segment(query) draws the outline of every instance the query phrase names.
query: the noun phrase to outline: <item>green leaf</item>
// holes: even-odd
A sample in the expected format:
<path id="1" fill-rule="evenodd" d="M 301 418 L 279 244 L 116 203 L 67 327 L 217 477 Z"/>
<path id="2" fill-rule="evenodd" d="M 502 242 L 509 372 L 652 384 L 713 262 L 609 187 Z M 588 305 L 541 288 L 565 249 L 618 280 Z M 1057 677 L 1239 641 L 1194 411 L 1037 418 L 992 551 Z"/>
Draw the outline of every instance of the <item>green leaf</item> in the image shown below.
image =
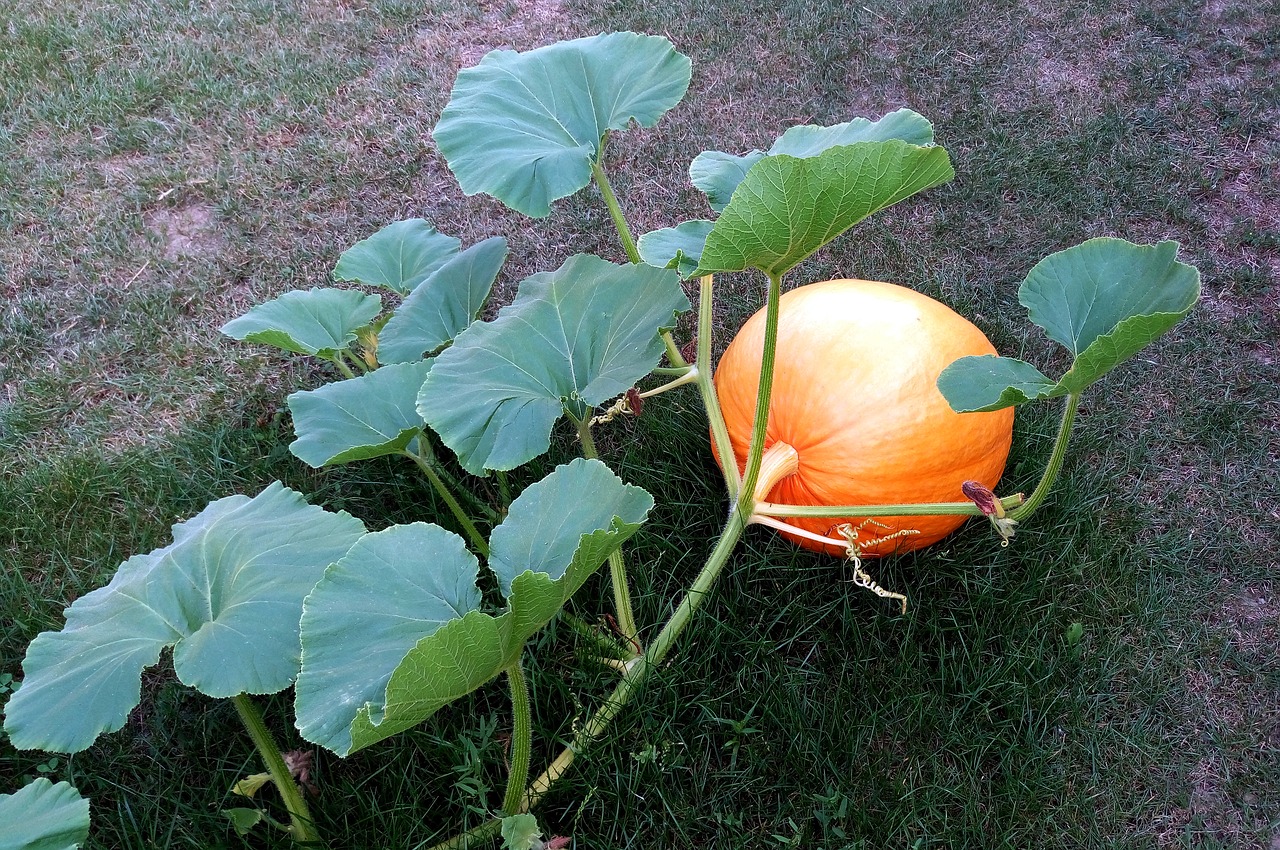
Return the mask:
<path id="1" fill-rule="evenodd" d="M 492 535 L 490 560 L 508 594 L 509 609 L 496 616 L 482 611 L 475 584 L 478 564 L 458 536 L 432 525 L 399 526 L 367 537 L 327 573 L 306 602 L 302 620 L 303 666 L 297 685 L 297 723 L 304 737 L 344 755 L 421 723 L 438 709 L 488 682 L 517 661 L 526 641 L 556 615 L 567 599 L 643 522 L 654 502 L 643 490 L 624 484 L 599 461 L 579 459 L 560 467 L 516 498 L 504 523 Z"/>
<path id="2" fill-rule="evenodd" d="M 502 818 L 501 833 L 505 850 L 538 850 L 542 847 L 541 832 L 536 819 L 533 815 L 524 813 Z"/>
<path id="3" fill-rule="evenodd" d="M 1068 390 L 1077 393 L 1166 332 L 1188 314 L 1200 296 L 1199 270 L 1175 260 L 1179 244 L 1170 240 L 1146 247 L 1115 238 L 1096 238 L 1045 258 L 1033 268 L 1019 290 L 1019 302 L 1028 308 L 1029 318 L 1049 335 L 1076 355 L 1075 363 L 1059 383 Z"/>
<path id="4" fill-rule="evenodd" d="M 934 143 L 933 125 L 921 115 L 904 107 L 874 121 L 860 117 L 844 123 L 825 127 L 812 125 L 795 126 L 785 131 L 768 151 L 769 155 L 784 154 L 801 158 L 816 156 L 833 147 L 854 144 L 861 142 L 899 140 L 915 146 L 928 146 Z"/>
<path id="5" fill-rule="evenodd" d="M 379 333 L 377 355 L 381 364 L 416 361 L 451 340 L 474 320 L 488 297 L 495 279 L 507 256 L 507 242 L 501 237 L 492 237 L 474 245 L 452 258 L 415 287 Z"/>
<path id="6" fill-rule="evenodd" d="M 516 662 L 527 640 L 556 616 L 572 593 L 640 526 L 653 503 L 647 492 L 623 483 L 598 460 L 579 459 L 558 468 L 520 495 L 501 526 L 513 525 L 509 532 L 494 531 L 489 559 L 501 562 L 504 575 L 516 574 L 508 597 L 509 611 L 495 618 L 480 612 L 471 612 L 420 641 L 396 669 L 387 685 L 385 710 L 379 723 L 374 712 L 362 711 L 352 726 L 352 738 L 360 748 L 422 722 L 441 707 L 486 683 Z M 586 499 L 601 504 L 600 509 L 581 511 L 576 504 Z"/>
<path id="7" fill-rule="evenodd" d="M 742 156 L 716 151 L 706 151 L 698 155 L 690 164 L 689 173 L 691 183 L 705 194 L 712 210 L 719 213 L 728 205 L 733 193 L 742 182 L 752 167 L 768 155 L 763 151 L 753 150 Z"/>
<path id="8" fill-rule="evenodd" d="M 358 711 L 350 725 L 351 753 L 420 724 L 446 705 L 480 688 L 512 664 L 521 647 L 512 650 L 509 622 L 478 611 L 473 611 L 444 625 L 417 643 L 405 656 L 387 683 L 382 704 L 368 703 Z"/>
<path id="9" fill-rule="evenodd" d="M 624 484 L 601 462 L 576 459 L 522 492 L 511 504 L 506 519 L 492 531 L 489 566 L 497 576 L 503 595 L 511 596 L 513 580 L 526 571 L 545 574 L 563 584 L 566 599 L 575 592 L 588 575 L 617 546 L 616 535 L 621 529 L 627 537 L 638 528 L 653 506 L 653 499 L 644 489 Z M 575 529 L 576 533 L 564 533 L 564 528 Z"/>
<path id="10" fill-rule="evenodd" d="M 1034 400 L 1062 395 L 1066 392 L 1032 365 L 1020 360 L 990 355 L 964 357 L 947 366 L 937 380 L 937 386 L 952 409 L 959 412 L 992 411 Z"/>
<path id="11" fill-rule="evenodd" d="M 420 360 L 416 362 L 386 365 L 356 378 L 327 384 L 313 390 L 291 393 L 287 400 L 298 438 L 289 447 L 290 451 L 310 466 L 317 468 L 397 453 L 406 447 L 422 430 L 424 423 L 416 408 L 417 395 L 434 361 Z"/>
<path id="12" fill-rule="evenodd" d="M 469 472 L 482 475 L 485 469 L 509 470 L 547 451 L 553 425 L 566 409 L 580 420 L 594 406 L 623 393 L 656 366 L 665 350 L 658 332 L 674 325 L 674 315 L 689 308 L 676 273 L 643 265 L 618 266 L 591 255 L 575 255 L 556 272 L 535 274 L 522 282 L 515 301 L 501 311 L 494 322 L 477 322 L 456 337 L 453 345 L 438 356 L 418 398 L 418 410 Z"/>
<path id="13" fill-rule="evenodd" d="M 293 353 L 314 355 L 330 359 L 357 340 L 356 331 L 370 323 L 381 309 L 381 297 L 352 291 L 330 288 L 316 288 L 306 291 L 291 291 L 273 300 L 254 307 L 247 313 L 222 325 L 221 332 L 237 340 L 271 345 Z"/>
<path id="14" fill-rule="evenodd" d="M 1099 237 L 1045 258 L 1033 268 L 1019 290 L 1019 301 L 1028 308 L 1030 319 L 1076 355 L 1068 372 L 1055 383 L 1029 364 L 1006 358 L 964 358 L 946 367 L 937 384 L 950 405 L 959 412 L 998 409 L 1039 399 L 1080 392 L 1174 326 L 1192 309 L 1200 293 L 1199 272 L 1193 267 L 1176 261 L 1177 242 L 1167 241 L 1144 247 L 1119 239 Z"/>
<path id="15" fill-rule="evenodd" d="M 163 648 L 171 645 L 177 678 L 209 696 L 227 697 L 242 693 L 272 693 L 290 686 L 298 670 L 300 650 L 298 626 L 303 600 L 329 564 L 339 559 L 364 532 L 363 524 L 350 516 L 308 505 L 301 495 L 275 482 L 256 497 L 232 496 L 213 502 L 192 519 L 174 526 L 172 545 L 126 560 L 108 585 L 79 598 L 66 610 L 66 626 L 59 632 L 42 632 L 30 645 L 24 663 L 24 682 L 6 706 L 5 728 L 15 747 L 73 753 L 87 748 L 100 733 L 120 729 L 140 697 L 140 672 L 157 662 Z"/>
<path id="16" fill-rule="evenodd" d="M 333 279 L 384 287 L 402 294 L 408 293 L 457 254 L 461 245 L 460 240 L 439 233 L 424 219 L 411 219 L 392 223 L 343 252 L 333 271 Z"/>
<path id="17" fill-rule="evenodd" d="M 638 240 L 637 247 L 643 261 L 649 265 L 659 268 L 675 268 L 682 277 L 688 278 L 697 267 L 706 238 L 715 222 L 703 220 L 690 220 L 682 223 L 674 228 L 666 228 L 644 234 Z"/>
<path id="18" fill-rule="evenodd" d="M 954 176 L 946 151 L 937 146 L 922 147 L 895 140 L 832 147 L 808 159 L 775 154 L 762 159 L 749 171 L 707 238 L 695 276 L 756 268 L 767 274 L 781 275 L 870 214 L 892 205 L 924 189 L 944 183 Z"/>
<path id="19" fill-rule="evenodd" d="M 466 194 L 488 193 L 513 209 L 533 217 L 545 216 L 554 200 L 570 195 L 587 185 L 605 132 L 627 129 L 633 121 L 648 128 L 682 99 L 689 84 L 691 63 L 664 38 L 619 31 L 555 44 L 522 53 L 504 50 L 489 52 L 476 67 L 460 70 L 448 103 L 432 135 Z"/>
<path id="20" fill-rule="evenodd" d="M 90 804 L 67 782 L 51 783 L 47 778 L 38 778 L 13 794 L 0 795 L 0 850 L 69 850 L 79 846 L 87 840 L 90 824 Z"/>
<path id="21" fill-rule="evenodd" d="M 432 635 L 443 625 L 479 608 L 481 597 L 476 585 L 479 565 L 460 537 L 433 524 L 398 525 L 364 537 L 328 571 L 305 601 L 301 618 L 302 666 L 296 685 L 296 725 L 303 736 L 344 756 L 352 750 L 350 726 L 361 709 L 374 714 L 384 701 L 387 682 L 403 658 L 422 638 Z"/>
<path id="22" fill-rule="evenodd" d="M 860 117 L 844 123 L 826 127 L 810 125 L 792 127 L 776 140 L 767 155 L 783 154 L 800 158 L 815 156 L 833 147 L 867 141 L 901 140 L 913 145 L 925 146 L 933 144 L 933 127 L 924 117 L 908 109 L 900 109 L 874 121 Z M 734 191 L 752 167 L 767 154 L 756 150 L 740 156 L 709 150 L 696 157 L 690 167 L 691 183 L 707 195 L 710 206 L 718 213 L 728 205 Z"/>
<path id="23" fill-rule="evenodd" d="M 229 819 L 234 830 L 240 836 L 247 836 L 254 827 L 265 820 L 265 815 L 260 809 L 246 808 L 223 809 L 221 813 Z"/>

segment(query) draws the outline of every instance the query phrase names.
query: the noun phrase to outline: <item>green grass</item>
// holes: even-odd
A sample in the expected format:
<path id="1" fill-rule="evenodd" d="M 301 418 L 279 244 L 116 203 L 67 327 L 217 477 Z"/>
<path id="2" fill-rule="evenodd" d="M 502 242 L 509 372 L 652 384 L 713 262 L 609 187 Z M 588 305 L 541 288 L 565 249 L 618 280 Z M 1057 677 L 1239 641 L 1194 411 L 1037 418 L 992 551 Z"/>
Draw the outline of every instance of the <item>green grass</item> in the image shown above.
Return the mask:
<path id="1" fill-rule="evenodd" d="M 928 551 L 873 564 L 879 583 L 911 594 L 910 614 L 853 586 L 845 568 L 752 531 L 664 668 L 539 809 L 546 828 L 589 847 L 860 848 L 1273 848 L 1280 837 L 1280 608 L 1275 597 L 1280 494 L 1279 137 L 1280 4 L 1075 0 L 1051 5 L 930 0 L 889 3 L 503 3 L 41 3 L 0 15 L 0 556 L 0 673 L 18 674 L 26 643 L 129 556 L 168 543 L 171 524 L 230 492 L 254 493 L 275 478 L 378 526 L 444 515 L 410 467 L 381 461 L 316 474 L 291 458 L 284 395 L 322 379 L 313 367 L 219 338 L 219 325 L 275 293 L 322 284 L 340 251 L 392 219 L 422 215 L 465 242 L 504 234 L 513 251 L 496 296 L 579 250 L 621 256 L 593 189 L 535 223 L 458 190 L 428 138 L 458 66 L 501 44 L 526 49 L 555 39 L 625 28 L 666 33 L 695 61 L 690 97 L 655 129 L 619 136 L 611 152 L 615 186 L 638 233 L 705 213 L 685 171 L 698 151 L 763 148 L 795 122 L 831 123 L 909 105 L 932 119 L 958 178 L 864 224 L 797 271 L 800 281 L 842 275 L 907 282 L 972 316 L 1001 350 L 1052 368 L 1063 361 L 1016 305 L 1016 285 L 1040 257 L 1094 235 L 1177 240 L 1204 275 L 1204 303 L 1173 334 L 1088 392 L 1063 475 L 1050 501 L 1004 550 L 976 523 Z M 93 848 L 285 846 L 261 834 L 241 842 L 219 813 L 236 778 L 260 769 L 231 709 L 180 686 L 167 663 L 145 677 L 144 701 L 123 730 L 56 764 L 0 741 L 0 794 L 39 774 L 73 781 L 93 802 Z M 318 753 L 316 815 L 335 846 L 416 848 L 481 820 L 501 799 L 509 709 L 496 682 L 417 729 L 344 760 Z M 693 392 L 665 396 L 597 438 L 606 461 L 659 500 L 652 521 L 627 549 L 641 623 L 658 624 L 700 567 L 725 512 Z M 612 687 L 611 674 L 575 662 L 579 640 L 560 623 L 539 637 L 533 660 L 536 771 Z M 1058 414 L 1049 408 L 1020 414 L 1006 487 L 1031 488 L 1048 452 Z M 723 279 L 719 346 L 762 300 L 763 286 L 746 276 Z M 589 623 L 606 611 L 607 586 L 594 578 L 573 603 Z M 283 695 L 263 701 L 285 746 L 300 747 Z M 514 476 L 532 482 L 550 459 Z"/>

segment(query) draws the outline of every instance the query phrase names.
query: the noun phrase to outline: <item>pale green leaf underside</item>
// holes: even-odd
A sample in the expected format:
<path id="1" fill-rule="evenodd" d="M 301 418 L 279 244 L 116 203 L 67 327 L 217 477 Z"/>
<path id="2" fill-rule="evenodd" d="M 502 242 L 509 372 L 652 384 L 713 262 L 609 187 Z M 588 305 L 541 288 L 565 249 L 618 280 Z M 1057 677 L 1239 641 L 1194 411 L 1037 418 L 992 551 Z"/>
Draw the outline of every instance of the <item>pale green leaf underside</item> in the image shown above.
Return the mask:
<path id="1" fill-rule="evenodd" d="M 177 678 L 209 696 L 227 697 L 242 693 L 273 693 L 289 686 L 297 673 L 300 653 L 298 625 L 303 599 L 330 564 L 340 558 L 365 531 L 361 522 L 344 513 L 335 514 L 307 504 L 301 495 L 275 482 L 256 497 L 232 496 L 213 502 L 192 519 L 174 526 L 172 545 L 126 560 L 108 585 L 80 598 L 66 610 L 66 626 L 59 632 L 43 632 L 30 644 L 24 664 L 24 682 L 6 706 L 5 728 L 16 747 L 73 753 L 87 748 L 100 733 L 119 729 L 140 698 L 140 672 L 157 661 L 163 648 L 171 645 Z"/>
<path id="2" fill-rule="evenodd" d="M 520 465 L 548 450 L 552 426 L 566 408 L 581 417 L 594 406 L 623 393 L 656 366 L 664 351 L 658 330 L 673 326 L 675 314 L 689 308 L 676 273 L 643 265 L 618 266 L 591 255 L 575 255 L 556 272 L 535 274 L 522 282 L 514 302 L 502 310 L 493 322 L 477 322 L 457 336 L 453 345 L 438 356 L 418 398 L 418 410 L 469 472 L 480 475 L 487 469 L 508 470 Z"/>
<path id="3" fill-rule="evenodd" d="M 1063 395 L 1066 391 L 1032 365 L 1020 360 L 990 355 L 964 357 L 947 366 L 937 379 L 937 386 L 952 409 L 958 412 L 992 411 L 1038 399 Z"/>
<path id="4" fill-rule="evenodd" d="M 808 125 L 793 127 L 782 134 L 768 151 L 768 155 L 783 154 L 800 158 L 813 157 L 832 147 L 870 141 L 900 140 L 913 145 L 925 146 L 933 144 L 933 127 L 927 119 L 910 109 L 899 109 L 875 121 L 863 118 L 827 127 Z M 727 206 L 734 191 L 750 169 L 767 154 L 757 150 L 741 156 L 715 151 L 703 152 L 690 165 L 690 182 L 706 194 L 711 208 L 719 213 Z"/>
<path id="5" fill-rule="evenodd" d="M 90 824 L 90 804 L 67 782 L 52 783 L 47 778 L 39 777 L 13 794 L 0 795 L 0 850 L 70 850 L 87 841 Z"/>
<path id="6" fill-rule="evenodd" d="M 392 222 L 373 235 L 357 243 L 342 253 L 333 271 L 334 280 L 356 282 L 387 288 L 405 295 L 458 253 L 461 244 L 459 239 L 441 234 L 422 218 Z"/>
<path id="7" fill-rule="evenodd" d="M 552 201 L 570 195 L 589 184 L 592 164 L 606 131 L 627 129 L 633 121 L 648 128 L 682 99 L 689 84 L 691 63 L 663 37 L 617 32 L 553 44 L 523 53 L 504 50 L 489 52 L 476 67 L 461 70 L 432 136 L 466 194 L 488 193 L 517 211 L 536 218 L 547 215 Z"/>
<path id="8" fill-rule="evenodd" d="M 733 193 L 753 166 L 766 156 L 765 151 L 753 150 L 742 156 L 718 151 L 706 151 L 698 155 L 690 164 L 689 173 L 691 183 L 706 195 L 709 206 L 717 213 L 722 212 L 729 203 Z"/>
<path id="9" fill-rule="evenodd" d="M 255 307 L 245 314 L 224 324 L 220 332 L 237 340 L 271 345 L 293 353 L 315 355 L 330 358 L 356 340 L 356 331 L 370 323 L 381 309 L 381 297 L 353 291 L 331 288 L 317 288 L 305 291 L 292 291 Z"/>
<path id="10" fill-rule="evenodd" d="M 501 237 L 491 237 L 459 253 L 423 280 L 405 299 L 379 333 L 377 354 L 379 362 L 386 364 L 419 360 L 451 340 L 475 319 L 488 297 L 495 279 L 507 256 L 507 242 Z"/>
<path id="11" fill-rule="evenodd" d="M 303 620 L 304 663 L 298 682 L 298 721 L 304 735 L 344 755 L 422 722 L 442 706 L 478 688 L 516 662 L 526 641 L 555 616 L 568 598 L 642 523 L 653 501 L 645 491 L 626 485 L 597 460 L 578 460 L 558 468 L 519 497 L 491 540 L 491 558 L 501 564 L 504 587 L 509 588 L 509 609 L 496 617 L 478 610 L 478 595 L 473 597 L 476 566 L 456 536 L 440 530 L 441 541 L 423 540 L 381 563 L 368 559 L 333 568 L 307 602 Z M 441 625 L 439 614 L 444 608 L 432 599 L 452 599 L 453 616 Z M 312 631 L 313 623 L 329 632 Z M 429 593 L 421 588 L 435 581 Z"/>
<path id="12" fill-rule="evenodd" d="M 637 246 L 642 260 L 649 265 L 659 268 L 673 268 L 683 277 L 689 277 L 697 267 L 706 238 L 715 222 L 704 220 L 692 220 L 684 222 L 673 228 L 665 228 L 644 234 L 638 239 Z"/>
<path id="13" fill-rule="evenodd" d="M 330 383 L 313 390 L 292 393 L 287 399 L 297 438 L 289 447 L 292 453 L 309 465 L 316 468 L 397 453 L 406 447 L 421 431 L 424 424 L 416 409 L 417 396 L 433 361 L 420 360 L 416 362 L 387 365 L 353 379 Z"/>
<path id="14" fill-rule="evenodd" d="M 532 814 L 524 813 L 502 818 L 501 829 L 504 850 L 531 850 L 542 847 L 541 834 L 536 818 Z"/>
<path id="15" fill-rule="evenodd" d="M 774 154 L 759 161 L 749 172 L 707 237 L 696 276 L 756 268 L 767 274 L 781 275 L 870 214 L 892 205 L 924 189 L 944 183 L 954 176 L 946 150 L 936 146 L 922 147 L 895 140 L 832 147 L 809 159 Z"/>
<path id="16" fill-rule="evenodd" d="M 296 714 L 299 731 L 307 739 L 345 756 L 351 749 L 350 725 L 361 709 L 382 704 L 388 679 L 405 655 L 420 641 L 447 623 L 478 609 L 482 598 L 476 586 L 479 564 L 460 537 L 435 525 L 414 522 L 364 536 L 343 558 L 331 567 L 305 601 L 301 619 L 302 667 L 296 686 Z"/>
<path id="17" fill-rule="evenodd" d="M 1019 301 L 1028 308 L 1030 319 L 1076 355 L 1067 373 L 1055 383 L 1028 364 L 1006 358 L 965 358 L 949 366 L 939 378 L 938 386 L 955 410 L 993 410 L 1037 399 L 1079 393 L 1174 326 L 1191 310 L 1200 295 L 1199 271 L 1175 260 L 1178 244 L 1170 240 L 1146 247 L 1115 238 L 1097 238 L 1049 256 L 1035 266 L 1019 289 Z"/>

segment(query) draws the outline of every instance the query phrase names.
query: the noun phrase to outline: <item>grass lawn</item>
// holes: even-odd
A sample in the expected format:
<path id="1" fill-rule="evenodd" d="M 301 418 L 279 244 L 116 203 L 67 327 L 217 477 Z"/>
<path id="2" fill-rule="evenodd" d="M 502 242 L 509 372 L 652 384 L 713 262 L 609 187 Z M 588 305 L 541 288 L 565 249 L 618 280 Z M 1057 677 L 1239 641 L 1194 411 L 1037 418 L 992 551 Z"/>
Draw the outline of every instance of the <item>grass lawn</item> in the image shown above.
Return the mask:
<path id="1" fill-rule="evenodd" d="M 1094 236 L 1177 241 L 1202 274 L 1203 300 L 1186 322 L 1086 394 L 1064 471 L 1050 500 L 1003 550 L 979 522 L 926 551 L 874 563 L 878 583 L 910 594 L 910 613 L 852 585 L 848 569 L 753 529 L 663 669 L 538 809 L 546 829 L 588 848 L 1280 848 L 1280 2 L 1145 0 L 818 2 L 327 0 L 23 0 L 0 11 L 0 650 L 0 692 L 38 631 L 60 628 L 65 605 L 106 581 L 125 558 L 168 544 L 171 525 L 217 498 L 283 481 L 325 507 L 350 511 L 373 529 L 421 519 L 452 523 L 411 465 L 384 459 L 316 472 L 293 457 L 286 394 L 324 380 L 319 367 L 219 336 L 221 324 L 285 290 L 325 285 L 338 253 L 392 220 L 420 216 L 467 244 L 502 234 L 512 249 L 492 303 L 506 303 L 522 279 L 584 251 L 624 259 L 598 191 L 584 191 L 536 223 L 483 196 L 464 197 L 429 137 L 457 72 L 497 46 L 520 49 L 621 28 L 667 35 L 694 63 L 689 96 L 654 129 L 620 134 L 610 151 L 614 187 L 637 234 L 708 213 L 686 170 L 699 151 L 766 149 L 785 128 L 911 108 L 931 119 L 957 178 L 872 218 L 798 269 L 791 281 L 859 277 L 911 284 L 971 317 L 1003 352 L 1054 369 L 1064 361 L 1017 304 L 1017 285 L 1040 258 Z M 236 836 L 224 815 L 236 779 L 261 769 L 233 709 L 181 686 L 168 659 L 144 676 L 143 701 L 123 729 L 73 757 L 15 750 L 0 733 L 0 794 L 40 776 L 73 782 L 93 803 L 92 848 L 289 846 L 279 835 Z M 317 750 L 315 815 L 333 847 L 418 848 L 483 821 L 501 802 L 510 721 L 506 692 L 495 682 L 413 730 L 345 759 Z M 653 400 L 643 417 L 600 429 L 600 454 L 617 473 L 657 498 L 651 521 L 627 547 L 641 625 L 660 624 L 705 559 L 726 510 L 696 392 L 684 389 Z M 575 663 L 576 635 L 558 622 L 534 640 L 534 769 L 539 771 L 611 688 L 616 675 Z M 1002 492 L 1032 488 L 1052 443 L 1058 413 L 1048 406 L 1021 408 Z M 716 348 L 763 302 L 760 278 L 725 276 Z M 285 747 L 300 747 L 287 693 L 261 700 Z M 592 622 L 610 607 L 604 575 L 576 596 L 573 611 Z M 565 438 L 550 459 L 575 456 Z"/>

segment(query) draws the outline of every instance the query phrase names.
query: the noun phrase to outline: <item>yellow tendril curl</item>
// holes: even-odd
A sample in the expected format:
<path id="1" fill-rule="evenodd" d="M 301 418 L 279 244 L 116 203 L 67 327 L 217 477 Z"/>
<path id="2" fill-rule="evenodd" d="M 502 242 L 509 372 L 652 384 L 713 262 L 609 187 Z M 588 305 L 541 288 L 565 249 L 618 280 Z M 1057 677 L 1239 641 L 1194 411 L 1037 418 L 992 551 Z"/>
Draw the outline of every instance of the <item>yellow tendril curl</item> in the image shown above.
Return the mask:
<path id="1" fill-rule="evenodd" d="M 634 397 L 635 389 L 621 395 L 603 414 L 593 417 L 588 424 L 590 427 L 611 422 L 620 414 L 630 414 L 634 416 L 637 412 Z"/>
<path id="2" fill-rule="evenodd" d="M 890 598 L 899 600 L 901 604 L 901 614 L 906 615 L 908 599 L 906 595 L 887 590 L 878 585 L 864 568 L 861 556 L 861 548 L 858 543 L 859 535 L 867 525 L 872 524 L 885 528 L 889 527 L 872 519 L 866 519 L 856 527 L 849 523 L 840 524 L 835 530 L 846 540 L 846 556 L 854 569 L 854 577 L 852 581 L 855 585 L 868 590 L 883 598 Z M 914 529 L 902 529 L 887 535 L 877 536 L 869 544 L 876 545 L 888 541 L 920 533 Z"/>

